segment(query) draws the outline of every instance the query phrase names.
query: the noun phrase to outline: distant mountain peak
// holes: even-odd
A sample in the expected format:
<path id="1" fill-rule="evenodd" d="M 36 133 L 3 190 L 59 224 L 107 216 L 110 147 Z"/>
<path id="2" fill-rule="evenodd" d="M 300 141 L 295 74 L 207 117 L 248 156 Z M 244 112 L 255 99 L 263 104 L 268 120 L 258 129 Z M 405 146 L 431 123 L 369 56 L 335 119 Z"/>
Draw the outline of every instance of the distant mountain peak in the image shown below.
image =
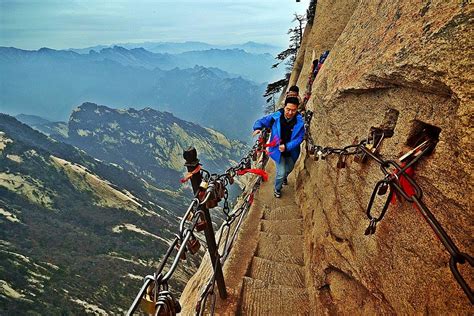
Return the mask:
<path id="1" fill-rule="evenodd" d="M 50 48 L 44 47 L 41 48 L 37 51 L 43 53 L 55 52 L 58 51 Z"/>
<path id="2" fill-rule="evenodd" d="M 91 102 L 85 102 L 83 103 L 77 107 L 75 112 L 82 111 L 106 110 L 112 112 L 130 112 L 134 113 L 142 111 L 138 110 L 132 107 L 123 109 L 116 109 L 103 105 L 99 105 L 95 103 Z M 143 110 L 148 109 L 152 111 L 157 111 L 149 107 L 148 107 L 141 109 Z"/>
<path id="3" fill-rule="evenodd" d="M 23 114 L 20 114 L 15 116 L 15 118 L 21 122 L 31 126 L 31 125 L 44 124 L 50 123 L 52 122 L 42 117 L 34 115 Z"/>
<path id="4" fill-rule="evenodd" d="M 100 107 L 96 104 L 91 102 L 84 102 L 75 109 L 74 112 L 76 112 L 76 110 L 94 110 Z"/>
<path id="5" fill-rule="evenodd" d="M 112 47 L 113 50 L 120 51 L 129 51 L 129 50 L 121 46 L 116 45 Z"/>
<path id="6" fill-rule="evenodd" d="M 200 158 L 208 167 L 223 169 L 232 161 L 238 159 L 244 148 L 243 143 L 229 139 L 221 133 L 181 119 L 168 112 L 163 112 L 147 107 L 138 110 L 134 108 L 116 109 L 88 102 L 79 106 L 71 115 L 69 122 L 69 135 L 68 142 L 82 149 L 97 158 L 117 164 L 155 184 L 173 187 L 180 186 L 176 179 L 183 168 L 182 151 L 190 146 L 195 146 L 200 154 Z"/>
<path id="7" fill-rule="evenodd" d="M 136 48 L 132 48 L 131 51 L 133 51 L 146 52 L 151 53 L 151 52 L 147 50 L 142 47 L 138 47 Z"/>

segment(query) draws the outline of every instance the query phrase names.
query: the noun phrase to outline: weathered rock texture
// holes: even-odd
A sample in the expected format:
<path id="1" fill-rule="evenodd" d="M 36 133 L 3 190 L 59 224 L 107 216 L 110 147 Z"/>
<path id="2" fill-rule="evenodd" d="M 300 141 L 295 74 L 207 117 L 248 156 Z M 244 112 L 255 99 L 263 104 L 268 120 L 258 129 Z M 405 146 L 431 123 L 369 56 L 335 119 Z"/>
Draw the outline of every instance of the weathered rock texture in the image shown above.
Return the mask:
<path id="1" fill-rule="evenodd" d="M 398 109 L 399 116 L 393 137 L 382 142 L 381 153 L 385 158 L 398 158 L 416 120 L 441 128 L 440 140 L 433 154 L 418 164 L 415 178 L 423 190 L 425 202 L 461 250 L 472 254 L 474 230 L 472 179 L 473 62 L 474 58 L 473 37 L 474 4 L 463 1 L 416 1 L 412 0 L 386 1 L 321 1 L 317 3 L 316 17 L 298 58 L 305 58 L 301 70 L 295 69 L 291 79 L 301 87 L 305 87 L 310 70 L 312 50 L 318 57 L 326 48 L 332 51 L 312 87 L 312 96 L 307 106 L 314 114 L 311 131 L 316 143 L 325 146 L 342 147 L 351 143 L 355 137 L 364 138 L 370 127 L 379 125 L 388 109 Z M 363 235 L 368 223 L 365 210 L 375 182 L 383 178 L 378 165 L 372 162 L 362 165 L 348 161 L 348 169 L 336 169 L 336 158 L 316 162 L 311 158 L 303 156 L 298 167 L 297 192 L 304 217 L 306 272 L 309 277 L 310 296 L 316 305 L 322 304 L 328 313 L 384 313 L 391 314 L 436 313 L 473 313 L 472 306 L 454 279 L 448 267 L 449 256 L 420 214 L 408 203 L 391 205 L 383 221 L 378 225 L 376 234 L 369 237 Z M 472 269 L 463 266 L 462 270 L 469 283 L 474 285 Z"/>

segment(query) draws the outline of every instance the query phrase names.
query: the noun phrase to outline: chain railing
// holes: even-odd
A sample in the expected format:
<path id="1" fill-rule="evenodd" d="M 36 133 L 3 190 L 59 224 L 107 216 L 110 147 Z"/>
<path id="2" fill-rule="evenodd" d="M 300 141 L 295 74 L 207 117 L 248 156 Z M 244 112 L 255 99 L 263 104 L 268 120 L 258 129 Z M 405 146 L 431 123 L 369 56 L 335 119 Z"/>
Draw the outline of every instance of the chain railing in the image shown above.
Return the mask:
<path id="1" fill-rule="evenodd" d="M 367 138 L 355 144 L 351 144 L 341 148 L 325 147 L 316 145 L 311 135 L 310 126 L 313 113 L 309 110 L 305 112 L 306 140 L 306 151 L 315 161 L 324 160 L 330 155 L 338 155 L 336 168 L 345 168 L 347 156 L 354 156 L 354 161 L 362 163 L 370 158 L 380 165 L 384 178 L 377 182 L 370 198 L 366 212 L 369 222 L 365 235 L 375 234 L 376 225 L 384 216 L 395 194 L 413 204 L 420 212 L 450 255 L 449 266 L 454 277 L 472 304 L 474 304 L 474 294 L 459 270 L 458 265 L 467 263 L 472 267 L 474 263 L 474 258 L 466 253 L 461 252 L 430 210 L 422 200 L 423 191 L 413 178 L 412 173 L 414 165 L 423 157 L 434 149 L 437 141 L 428 138 L 412 150 L 399 159 L 404 162 L 400 165 L 397 161 L 384 159 L 378 152 L 380 146 L 384 138 L 392 136 L 394 131 L 372 127 Z M 386 196 L 386 201 L 379 215 L 373 217 L 372 210 L 376 196 Z"/>
<path id="2" fill-rule="evenodd" d="M 244 198 L 243 203 L 231 213 L 227 212 L 224 206 L 224 213 L 228 216 L 219 230 L 220 231 L 218 244 L 218 249 L 222 249 L 222 253 L 218 255 L 216 260 L 220 260 L 221 263 L 224 264 L 228 256 L 237 237 L 237 234 L 246 215 L 252 205 L 255 192 L 257 191 L 262 181 L 260 176 L 253 184 L 251 188 Z M 215 294 L 216 274 L 216 270 L 214 270 L 206 283 L 202 288 L 200 296 L 196 306 L 196 315 L 203 315 L 206 309 L 206 305 L 209 297 L 211 297 L 211 305 L 209 311 L 212 316 L 215 310 L 216 292 Z M 262 154 L 259 167 L 263 169 L 267 161 L 267 156 Z"/>
<path id="3" fill-rule="evenodd" d="M 196 254 L 200 248 L 200 243 L 195 233 L 204 231 L 213 269 L 212 275 L 201 295 L 198 305 L 204 307 L 208 296 L 212 293 L 215 302 L 215 295 L 214 286 L 217 284 L 221 298 L 225 299 L 227 295 L 222 270 L 222 266 L 229 253 L 236 238 L 238 230 L 245 216 L 253 201 L 253 196 L 266 174 L 260 169 L 252 169 L 252 160 L 258 160 L 258 164 L 263 168 L 268 158 L 265 153 L 264 146 L 269 134 L 265 130 L 245 157 L 241 159 L 237 165 L 229 168 L 222 174 L 212 174 L 206 170 L 201 168 L 195 149 L 191 148 L 183 154 L 189 173 L 183 180 L 191 180 L 192 187 L 195 195 L 179 224 L 179 230 L 170 244 L 165 255 L 155 273 L 144 278 L 144 282 L 126 315 L 133 315 L 139 306 L 146 314 L 161 315 L 175 315 L 181 311 L 181 306 L 169 290 L 168 282 L 176 271 L 180 261 L 186 258 L 186 253 Z M 233 211 L 230 210 L 228 198 L 229 194 L 227 187 L 233 184 L 236 176 L 243 175 L 249 172 L 253 172 L 261 175 L 253 185 L 249 193 L 245 196 L 243 204 Z M 219 241 L 216 243 L 209 210 L 217 206 L 222 200 L 225 219 L 220 231 Z M 218 250 L 220 246 L 224 247 L 221 255 Z M 168 271 L 164 271 L 170 260 Z M 231 226 L 236 222 L 233 229 L 231 234 Z M 176 252 L 174 260 L 171 256 Z M 200 309 L 196 309 L 196 313 L 200 313 Z M 223 239 L 224 229 L 226 233 Z"/>

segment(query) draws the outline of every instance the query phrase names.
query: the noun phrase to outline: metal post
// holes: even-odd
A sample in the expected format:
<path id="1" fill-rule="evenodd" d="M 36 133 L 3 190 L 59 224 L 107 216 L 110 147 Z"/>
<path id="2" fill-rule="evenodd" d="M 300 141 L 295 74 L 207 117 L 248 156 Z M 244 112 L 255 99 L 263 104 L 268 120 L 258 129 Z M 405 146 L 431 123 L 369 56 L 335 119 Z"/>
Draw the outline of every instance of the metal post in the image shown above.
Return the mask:
<path id="1" fill-rule="evenodd" d="M 227 299 L 227 293 L 220 260 L 217 259 L 218 251 L 211 219 L 209 211 L 204 205 L 201 205 L 199 209 L 203 211 L 206 224 L 205 235 L 211 262 L 215 273 L 215 278 L 221 299 Z M 195 170 L 199 163 L 199 159 L 197 157 L 197 152 L 194 147 L 190 147 L 184 151 L 183 156 L 186 162 L 185 165 L 187 168 L 188 172 Z M 192 176 L 191 181 L 194 194 L 196 197 L 202 178 L 201 173 L 199 172 Z"/>
<path id="2" fill-rule="evenodd" d="M 192 172 L 199 164 L 199 160 L 197 157 L 197 152 L 195 148 L 193 147 L 189 147 L 188 149 L 183 152 L 183 157 L 186 161 L 184 165 L 186 166 L 188 172 Z M 191 182 L 194 195 L 198 192 L 199 187 L 202 180 L 202 176 L 200 172 L 198 172 L 191 177 Z"/>
<path id="3" fill-rule="evenodd" d="M 222 269 L 221 263 L 217 256 L 218 252 L 215 236 L 209 211 L 205 206 L 201 206 L 205 216 L 205 219 L 207 223 L 205 231 L 205 235 L 208 246 L 209 253 L 213 268 L 216 272 L 215 273 L 215 278 L 221 299 L 227 299 L 227 293 L 224 279 Z"/>

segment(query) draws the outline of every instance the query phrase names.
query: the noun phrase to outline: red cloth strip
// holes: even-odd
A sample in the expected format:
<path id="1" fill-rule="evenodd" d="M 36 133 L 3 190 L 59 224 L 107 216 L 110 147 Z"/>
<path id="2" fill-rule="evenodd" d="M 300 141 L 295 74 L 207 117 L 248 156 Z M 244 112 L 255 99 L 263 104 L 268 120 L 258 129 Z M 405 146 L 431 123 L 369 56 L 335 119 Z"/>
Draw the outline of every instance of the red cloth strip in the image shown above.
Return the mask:
<path id="1" fill-rule="evenodd" d="M 253 204 L 254 198 L 254 193 L 252 193 L 249 195 L 248 202 L 250 206 Z"/>
<path id="2" fill-rule="evenodd" d="M 262 169 L 242 169 L 244 170 L 239 170 L 235 173 L 238 175 L 244 175 L 248 173 L 252 173 L 258 175 L 262 177 L 264 182 L 268 180 L 268 173 Z"/>
<path id="3" fill-rule="evenodd" d="M 405 176 L 403 174 L 399 176 L 398 175 L 400 185 L 402 189 L 406 194 L 406 195 L 412 197 L 415 193 L 415 191 Z M 411 167 L 404 172 L 411 177 L 413 177 L 414 173 L 414 169 L 415 168 Z M 396 204 L 396 194 L 393 194 L 391 202 L 392 204 Z M 401 166 L 402 168 L 407 164 L 403 163 L 402 162 Z M 397 176 L 397 170 L 396 170 L 392 173 Z"/>
<path id="4" fill-rule="evenodd" d="M 275 137 L 270 143 L 266 144 L 264 144 L 264 147 L 274 147 L 279 145 L 280 140 L 276 135 Z"/>

